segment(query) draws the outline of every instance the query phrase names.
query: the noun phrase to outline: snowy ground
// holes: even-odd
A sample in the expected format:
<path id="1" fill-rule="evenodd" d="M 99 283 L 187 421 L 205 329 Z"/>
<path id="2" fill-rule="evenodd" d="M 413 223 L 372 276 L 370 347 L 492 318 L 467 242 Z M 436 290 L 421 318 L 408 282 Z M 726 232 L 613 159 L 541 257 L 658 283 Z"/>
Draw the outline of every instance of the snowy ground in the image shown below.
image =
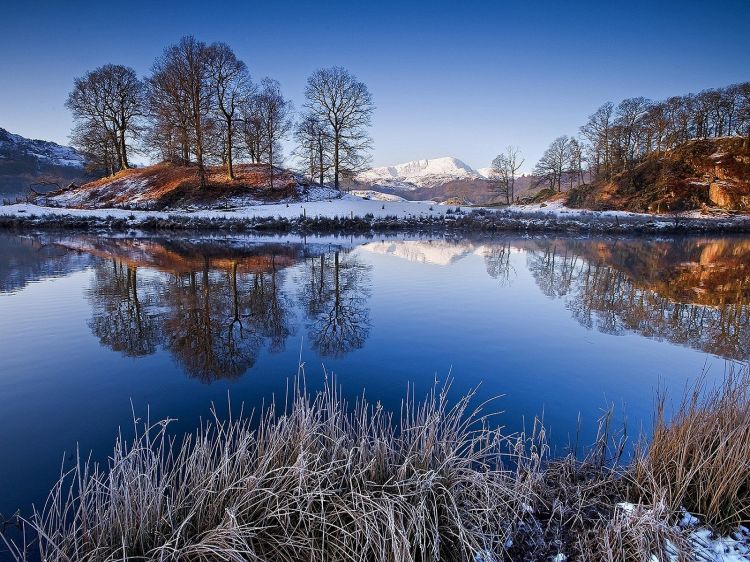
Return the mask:
<path id="1" fill-rule="evenodd" d="M 381 201 L 364 199 L 353 195 L 344 195 L 339 198 L 305 202 L 248 205 L 235 207 L 228 210 L 195 210 L 145 211 L 110 208 L 106 209 L 78 209 L 62 207 L 47 207 L 30 204 L 14 204 L 0 207 L 0 216 L 46 215 L 103 218 L 109 217 L 124 218 L 135 216 L 137 220 L 151 217 L 164 218 L 176 216 L 183 216 L 205 218 L 225 218 L 234 219 L 268 217 L 294 218 L 304 216 L 311 218 L 316 217 L 363 217 L 371 213 L 375 217 L 398 216 L 437 216 L 445 214 L 449 208 L 436 205 L 430 202 L 400 201 Z"/>
<path id="2" fill-rule="evenodd" d="M 93 209 L 79 209 L 63 207 L 48 207 L 25 203 L 0 206 L 0 218 L 45 217 L 99 219 L 128 219 L 133 227 L 148 219 L 225 219 L 237 221 L 256 219 L 340 218 L 409 219 L 457 217 L 457 207 L 436 204 L 428 201 L 387 201 L 367 199 L 351 194 L 345 194 L 340 197 L 314 201 L 241 205 L 220 209 L 189 209 L 162 211 L 132 210 L 115 208 Z M 619 211 L 593 211 L 567 208 L 560 201 L 546 204 L 520 205 L 493 209 L 464 207 L 460 209 L 470 218 L 475 210 L 494 223 L 506 223 L 518 228 L 534 226 L 536 230 L 564 226 L 581 229 L 591 229 L 593 225 L 610 225 L 620 230 L 647 228 L 653 231 L 673 228 L 677 220 L 683 224 L 683 231 L 692 224 L 699 225 L 704 231 L 714 226 L 723 228 L 740 226 L 742 231 L 750 230 L 750 215 L 736 216 L 725 214 L 701 215 L 698 211 L 676 215 L 652 215 Z"/>
<path id="3" fill-rule="evenodd" d="M 742 525 L 728 536 L 719 536 L 713 533 L 709 528 L 702 526 L 700 519 L 685 511 L 678 525 L 687 535 L 687 540 L 694 556 L 694 560 L 702 562 L 750 562 L 750 530 Z M 617 508 L 627 515 L 636 515 L 644 513 L 644 508 L 630 503 L 624 502 L 618 504 Z M 679 558 L 676 552 L 669 554 L 669 562 L 679 562 Z M 653 554 L 650 562 L 659 562 L 657 556 Z M 668 544 L 667 551 L 673 549 Z"/>

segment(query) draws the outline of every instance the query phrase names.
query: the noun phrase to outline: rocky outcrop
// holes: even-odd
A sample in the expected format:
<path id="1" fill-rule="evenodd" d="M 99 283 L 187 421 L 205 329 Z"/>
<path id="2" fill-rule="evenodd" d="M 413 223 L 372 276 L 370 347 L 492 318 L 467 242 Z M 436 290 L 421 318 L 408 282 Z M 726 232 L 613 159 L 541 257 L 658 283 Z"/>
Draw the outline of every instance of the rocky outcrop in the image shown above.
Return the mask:
<path id="1" fill-rule="evenodd" d="M 744 139 L 737 137 L 692 140 L 664 154 L 654 155 L 630 169 L 615 176 L 609 181 L 599 181 L 570 190 L 568 206 L 598 210 L 625 210 L 637 212 L 669 213 L 710 208 L 740 212 L 750 211 L 750 152 Z"/>

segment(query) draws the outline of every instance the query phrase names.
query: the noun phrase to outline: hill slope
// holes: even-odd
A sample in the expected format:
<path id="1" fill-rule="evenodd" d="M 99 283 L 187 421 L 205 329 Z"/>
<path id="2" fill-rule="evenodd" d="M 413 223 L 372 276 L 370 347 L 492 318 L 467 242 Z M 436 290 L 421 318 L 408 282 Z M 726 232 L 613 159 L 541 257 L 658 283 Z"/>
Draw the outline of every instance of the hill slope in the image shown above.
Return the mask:
<path id="1" fill-rule="evenodd" d="M 650 157 L 630 170 L 618 174 L 609 182 L 602 181 L 572 189 L 569 195 L 568 205 L 575 208 L 584 208 L 596 210 L 624 210 L 638 212 L 677 212 L 711 207 L 732 211 L 750 211 L 750 151 L 744 139 L 737 137 L 692 140 L 658 157 Z"/>
<path id="2" fill-rule="evenodd" d="M 339 192 L 330 188 L 311 185 L 292 172 L 274 167 L 273 188 L 269 186 L 269 170 L 267 165 L 235 164 L 236 179 L 231 182 L 226 179 L 225 170 L 223 166 L 207 167 L 208 185 L 202 190 L 199 186 L 196 167 L 178 166 L 167 163 L 161 163 L 152 166 L 122 171 L 114 176 L 104 178 L 70 189 L 62 189 L 38 198 L 40 204 L 88 209 L 115 208 L 161 210 L 183 208 L 226 208 L 265 203 L 333 198 L 339 196 Z"/>
<path id="3" fill-rule="evenodd" d="M 73 148 L 42 140 L 29 139 L 0 128 L 0 195 L 15 195 L 24 193 L 29 187 L 40 182 L 56 182 L 62 185 L 75 181 L 91 179 L 85 169 L 85 158 Z M 45 186 L 35 185 L 35 189 L 42 191 Z"/>

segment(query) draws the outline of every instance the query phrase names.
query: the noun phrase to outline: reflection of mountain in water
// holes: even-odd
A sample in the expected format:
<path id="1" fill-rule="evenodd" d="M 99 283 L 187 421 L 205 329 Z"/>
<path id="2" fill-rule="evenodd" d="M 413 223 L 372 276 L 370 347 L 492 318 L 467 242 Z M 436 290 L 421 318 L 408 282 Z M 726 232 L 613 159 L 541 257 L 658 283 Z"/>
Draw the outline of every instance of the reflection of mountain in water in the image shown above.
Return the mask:
<path id="1" fill-rule="evenodd" d="M 632 332 L 737 360 L 750 359 L 750 240 L 725 238 L 653 239 L 502 238 L 481 242 L 436 240 L 379 242 L 362 245 L 362 253 L 325 245 L 254 241 L 250 239 L 155 239 L 105 238 L 83 235 L 57 239 L 3 235 L 0 241 L 0 291 L 15 290 L 36 279 L 63 274 L 93 266 L 94 273 L 88 296 L 92 309 L 89 327 L 103 345 L 129 356 L 141 356 L 167 350 L 188 374 L 202 380 L 239 377 L 254 365 L 262 350 L 281 351 L 289 337 L 303 329 L 313 348 L 323 357 L 340 357 L 363 346 L 370 330 L 371 269 L 358 257 L 364 252 L 384 254 L 421 263 L 449 266 L 470 256 L 482 256 L 485 271 L 502 286 L 511 283 L 521 262 L 512 255 L 524 251 L 528 268 L 544 295 L 563 299 L 574 318 L 585 326 L 613 334 Z"/>
<path id="2" fill-rule="evenodd" d="M 288 337 L 295 333 L 294 299 L 287 293 L 286 268 L 300 263 L 305 280 L 297 296 L 306 314 L 310 340 L 322 356 L 340 356 L 363 345 L 369 329 L 369 314 L 366 305 L 370 272 L 354 256 L 337 249 L 327 253 L 323 247 L 299 244 L 255 243 L 233 244 L 225 240 L 204 240 L 200 241 L 77 237 L 59 244 L 100 257 L 89 293 L 92 310 L 91 329 L 103 345 L 130 356 L 153 354 L 159 346 L 167 350 L 188 374 L 205 381 L 239 377 L 254 365 L 261 351 L 266 348 L 273 352 L 283 350 Z"/>
<path id="3" fill-rule="evenodd" d="M 661 339 L 732 359 L 747 360 L 750 356 L 750 241 L 745 239 L 612 239 L 600 240 L 569 238 L 553 239 L 542 238 L 527 239 L 502 238 L 480 243 L 469 241 L 454 242 L 446 240 L 372 242 L 362 247 L 368 251 L 422 263 L 450 265 L 470 255 L 482 256 L 488 274 L 504 285 L 511 282 L 515 274 L 511 257 L 514 250 L 527 251 L 527 265 L 541 290 L 548 296 L 565 299 L 569 310 L 582 325 L 607 333 L 617 334 L 631 331 L 650 338 Z"/>
<path id="4" fill-rule="evenodd" d="M 603 241 L 571 239 L 537 240 L 529 244 L 528 266 L 542 291 L 549 296 L 565 298 L 568 308 L 580 323 L 603 332 L 617 334 L 630 331 L 649 337 L 689 346 L 702 351 L 732 359 L 744 361 L 750 358 L 750 242 L 746 240 L 718 239 L 634 240 Z"/>
<path id="5" fill-rule="evenodd" d="M 89 266 L 93 261 L 89 255 L 76 252 L 72 252 L 53 244 L 47 243 L 45 239 L 5 233 L 0 233 L 0 292 L 10 292 L 21 289 L 28 284 L 41 279 L 61 276 L 76 271 L 82 270 Z"/>

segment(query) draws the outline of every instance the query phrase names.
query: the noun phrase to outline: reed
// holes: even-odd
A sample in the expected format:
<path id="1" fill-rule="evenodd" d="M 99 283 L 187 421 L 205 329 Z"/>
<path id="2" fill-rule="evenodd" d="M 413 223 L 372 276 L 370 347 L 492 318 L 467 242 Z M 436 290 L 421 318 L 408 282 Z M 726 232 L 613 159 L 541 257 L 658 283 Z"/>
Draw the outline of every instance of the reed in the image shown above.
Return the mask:
<path id="1" fill-rule="evenodd" d="M 106 468 L 80 456 L 53 488 L 45 505 L 23 521 L 24 537 L 32 537 L 33 551 L 5 536 L 6 546 L 18 561 L 40 559 L 50 562 L 137 561 L 249 561 L 498 562 L 502 560 L 554 559 L 563 553 L 570 561 L 691 560 L 692 544 L 677 522 L 684 507 L 722 530 L 748 520 L 748 467 L 750 463 L 750 378 L 746 371 L 730 375 L 722 386 L 709 390 L 698 384 L 669 418 L 664 397 L 658 401 L 653 439 L 627 463 L 622 463 L 626 433 L 613 430 L 611 409 L 600 418 L 597 440 L 584 454 L 550 458 L 545 426 L 537 419 L 528 433 L 505 435 L 498 425 L 491 403 L 475 404 L 475 392 L 449 401 L 449 386 L 434 389 L 420 402 L 410 389 L 399 411 L 392 413 L 362 398 L 349 404 L 332 382 L 316 393 L 307 392 L 301 375 L 282 405 L 272 403 L 253 413 L 214 414 L 194 432 L 178 440 L 170 431 L 170 421 L 135 420 L 132 439 L 119 435 Z"/>

